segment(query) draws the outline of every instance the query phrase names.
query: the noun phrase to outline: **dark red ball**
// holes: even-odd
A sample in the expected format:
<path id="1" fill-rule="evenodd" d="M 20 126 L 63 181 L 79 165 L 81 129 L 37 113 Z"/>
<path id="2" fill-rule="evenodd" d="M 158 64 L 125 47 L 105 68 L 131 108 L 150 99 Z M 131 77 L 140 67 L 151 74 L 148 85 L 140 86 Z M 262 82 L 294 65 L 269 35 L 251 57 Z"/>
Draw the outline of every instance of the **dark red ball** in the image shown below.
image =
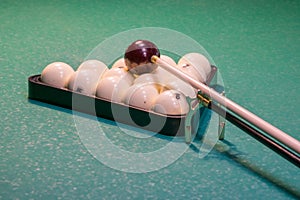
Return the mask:
<path id="1" fill-rule="evenodd" d="M 125 52 L 124 58 L 125 60 L 125 62 L 129 70 L 141 65 L 151 65 L 155 66 L 155 64 L 151 63 L 151 57 L 154 55 L 160 57 L 160 52 L 156 45 L 153 43 L 147 40 L 138 40 L 129 45 Z"/>

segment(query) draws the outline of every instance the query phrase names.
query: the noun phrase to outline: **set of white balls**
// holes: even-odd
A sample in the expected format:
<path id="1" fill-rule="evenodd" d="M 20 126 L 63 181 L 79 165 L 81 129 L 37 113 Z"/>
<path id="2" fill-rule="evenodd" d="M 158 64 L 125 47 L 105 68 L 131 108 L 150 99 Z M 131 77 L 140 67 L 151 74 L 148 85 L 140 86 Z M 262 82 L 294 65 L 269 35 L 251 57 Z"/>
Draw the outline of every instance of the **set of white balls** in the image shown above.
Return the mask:
<path id="1" fill-rule="evenodd" d="M 132 74 L 128 71 L 123 58 L 121 58 L 114 63 L 110 70 L 103 62 L 96 60 L 90 60 L 84 61 L 75 72 L 72 67 L 65 63 L 61 62 L 55 62 L 50 64 L 42 71 L 41 78 L 42 82 L 58 88 L 64 88 L 87 95 L 94 96 L 117 103 L 121 103 L 149 111 L 152 110 L 158 113 L 172 115 L 181 115 L 189 112 L 189 105 L 186 98 L 188 96 L 194 98 L 198 92 L 188 84 L 168 72 L 159 66 L 155 71 L 137 76 Z M 161 54 L 162 59 L 186 73 L 198 81 L 205 82 L 211 70 L 210 64 L 206 57 L 198 53 L 189 53 L 182 57 L 177 63 L 171 58 Z"/>

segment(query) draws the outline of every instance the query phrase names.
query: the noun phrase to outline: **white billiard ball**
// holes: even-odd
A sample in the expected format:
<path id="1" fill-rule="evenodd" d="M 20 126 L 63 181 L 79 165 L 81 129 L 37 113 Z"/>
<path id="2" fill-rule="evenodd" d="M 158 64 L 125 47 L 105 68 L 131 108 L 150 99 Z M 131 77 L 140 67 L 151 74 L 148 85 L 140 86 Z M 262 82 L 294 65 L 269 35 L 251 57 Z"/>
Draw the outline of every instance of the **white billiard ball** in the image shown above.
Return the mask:
<path id="1" fill-rule="evenodd" d="M 143 74 L 139 76 L 136 79 L 135 77 L 134 84 L 147 83 L 160 83 L 160 81 L 159 77 L 155 74 L 150 73 L 147 73 Z"/>
<path id="2" fill-rule="evenodd" d="M 167 90 L 163 92 L 156 98 L 153 108 L 153 111 L 163 114 L 170 115 L 180 115 L 187 114 L 189 111 L 189 106 L 186 99 L 185 94 L 184 96 L 181 92 L 174 90 Z"/>
<path id="3" fill-rule="evenodd" d="M 176 66 L 176 62 L 170 57 L 166 55 L 161 55 L 160 58 L 161 59 L 166 62 L 172 66 Z"/>
<path id="4" fill-rule="evenodd" d="M 195 89 L 189 84 L 185 82 L 171 73 L 161 67 L 160 67 L 150 74 L 153 74 L 157 76 L 160 84 L 164 85 L 168 88 L 180 91 L 181 92 L 186 96 L 188 96 L 191 98 L 195 98 L 197 93 L 197 90 Z M 177 67 L 175 61 L 172 66 Z"/>
<path id="5" fill-rule="evenodd" d="M 103 98 L 112 102 L 122 103 L 124 100 L 125 95 L 127 92 L 127 91 L 131 85 L 124 77 L 114 76 L 107 76 L 109 77 L 104 77 L 104 78 L 100 80 L 96 90 L 96 96 L 102 98 Z"/>
<path id="6" fill-rule="evenodd" d="M 176 76 L 172 74 L 163 68 L 159 66 L 156 70 L 155 70 L 150 74 L 153 74 L 158 77 L 159 81 L 159 83 L 166 84 L 166 83 L 176 79 Z M 176 62 L 171 58 L 170 57 L 165 55 L 161 55 L 161 57 L 160 58 L 172 66 L 176 67 Z"/>
<path id="7" fill-rule="evenodd" d="M 125 104 L 136 107 L 146 110 L 150 110 L 155 100 L 159 94 L 158 90 L 155 84 L 133 84 L 128 90 L 124 100 Z"/>
<path id="8" fill-rule="evenodd" d="M 200 73 L 199 72 L 199 71 L 195 69 L 195 67 L 189 64 L 185 63 L 182 62 L 177 65 L 177 68 L 194 79 L 199 81 L 203 83 L 204 82 L 206 81 L 206 75 L 204 71 Z"/>
<path id="9" fill-rule="evenodd" d="M 196 98 L 197 92 L 198 91 L 191 86 L 191 85 L 176 77 L 177 78 L 167 83 L 166 86 L 171 89 L 176 90 L 182 93 L 186 96 L 192 98 Z"/>
<path id="10" fill-rule="evenodd" d="M 82 69 L 82 70 L 77 71 L 70 77 L 68 88 L 73 91 L 87 95 L 91 95 L 91 96 L 95 95 L 96 89 L 97 86 L 100 79 L 100 78 L 99 74 L 95 73 L 95 71 L 93 70 L 86 70 Z"/>
<path id="11" fill-rule="evenodd" d="M 98 60 L 87 60 L 82 63 L 81 64 L 78 68 L 77 71 L 84 70 L 90 70 L 94 71 L 97 75 L 101 77 L 108 69 L 107 65 L 102 62 Z"/>
<path id="12" fill-rule="evenodd" d="M 197 70 L 199 74 L 204 74 L 202 75 L 206 77 L 210 74 L 211 70 L 211 66 L 209 60 L 203 55 L 199 53 L 189 53 L 185 55 L 178 61 L 178 65 L 192 65 Z"/>
<path id="13" fill-rule="evenodd" d="M 143 74 L 139 76 L 134 80 L 133 84 L 137 85 L 138 84 L 153 84 L 156 88 L 159 93 L 160 93 L 165 90 L 170 89 L 165 85 L 167 84 L 161 83 L 161 81 L 158 76 L 155 75 L 157 74 L 148 73 L 144 73 L 146 74 Z"/>
<path id="14" fill-rule="evenodd" d="M 52 86 L 60 88 L 64 88 L 67 87 L 69 79 L 74 73 L 74 72 L 73 68 L 69 65 L 65 63 L 61 62 L 53 62 L 45 67 L 41 74 L 41 81 Z"/>
<path id="15" fill-rule="evenodd" d="M 134 76 L 129 72 L 128 71 L 126 67 L 115 67 L 117 68 L 112 68 L 108 70 L 104 73 L 103 78 L 107 77 L 116 76 L 123 78 L 123 79 L 128 81 L 128 83 L 132 84 L 134 80 Z"/>
<path id="16" fill-rule="evenodd" d="M 126 67 L 127 69 L 124 58 L 121 58 L 119 59 L 115 62 L 113 64 L 111 68 L 117 68 L 121 67 L 122 68 Z"/>
<path id="17" fill-rule="evenodd" d="M 173 75 L 164 69 L 160 67 L 159 67 L 150 74 L 152 74 L 156 76 L 159 80 L 160 83 L 166 83 L 170 81 L 171 77 L 172 75 L 173 77 Z"/>
<path id="18" fill-rule="evenodd" d="M 177 81 L 179 78 L 174 75 L 163 68 L 162 67 L 158 67 L 155 71 L 150 74 L 153 74 L 158 77 L 159 83 L 161 84 L 165 84 L 175 81 Z"/>

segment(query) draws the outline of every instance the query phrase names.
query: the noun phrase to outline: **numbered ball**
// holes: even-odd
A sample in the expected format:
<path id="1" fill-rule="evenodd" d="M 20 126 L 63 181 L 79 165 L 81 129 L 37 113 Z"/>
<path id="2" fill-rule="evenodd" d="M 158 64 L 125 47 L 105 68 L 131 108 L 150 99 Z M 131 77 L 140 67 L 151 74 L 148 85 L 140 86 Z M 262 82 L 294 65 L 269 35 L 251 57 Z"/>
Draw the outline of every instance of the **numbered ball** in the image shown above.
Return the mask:
<path id="1" fill-rule="evenodd" d="M 129 45 L 129 46 L 126 50 L 124 55 L 125 63 L 129 71 L 134 74 L 138 74 L 148 73 L 153 71 L 158 67 L 157 65 L 152 63 L 150 58 L 154 55 L 160 57 L 160 52 L 154 43 L 151 42 L 147 40 L 138 40 Z"/>
<path id="2" fill-rule="evenodd" d="M 42 72 L 41 77 L 41 81 L 52 86 L 60 88 L 64 88 L 67 87 L 69 79 L 74 73 L 74 71 L 72 67 L 65 63 L 61 62 L 55 62 L 46 66 Z"/>
<path id="3" fill-rule="evenodd" d="M 97 87 L 96 92 L 96 96 L 114 102 L 120 103 L 124 101 L 124 98 L 128 90 L 131 85 L 127 80 L 121 77 L 115 76 L 111 76 L 101 79 Z"/>
<path id="4" fill-rule="evenodd" d="M 125 99 L 125 103 L 131 106 L 132 106 L 147 110 L 150 110 L 155 100 L 159 94 L 159 93 L 156 86 L 153 84 L 135 84 L 131 86 L 127 92 Z"/>
<path id="5" fill-rule="evenodd" d="M 185 114 L 189 112 L 189 106 L 187 102 L 186 98 L 182 93 L 175 90 L 169 90 L 162 92 L 156 99 L 153 107 L 153 111 L 163 114 L 170 115 L 181 115 Z"/>

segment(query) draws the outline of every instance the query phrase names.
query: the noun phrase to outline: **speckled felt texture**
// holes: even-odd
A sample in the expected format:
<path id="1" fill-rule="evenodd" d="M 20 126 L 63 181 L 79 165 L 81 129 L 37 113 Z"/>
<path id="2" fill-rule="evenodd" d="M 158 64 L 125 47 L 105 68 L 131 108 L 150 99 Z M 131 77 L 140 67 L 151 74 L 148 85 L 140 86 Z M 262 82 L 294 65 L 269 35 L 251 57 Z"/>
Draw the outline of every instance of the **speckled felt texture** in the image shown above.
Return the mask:
<path id="1" fill-rule="evenodd" d="M 162 169 L 147 173 L 127 173 L 113 169 L 103 164 L 91 155 L 78 136 L 72 112 L 68 110 L 27 99 L 27 79 L 30 75 L 39 74 L 47 64 L 56 61 L 66 62 L 76 69 L 93 48 L 110 36 L 129 29 L 144 27 L 162 27 L 172 29 L 186 34 L 204 46 L 219 68 L 224 80 L 227 96 L 296 138 L 300 140 L 300 108 L 299 103 L 300 67 L 300 1 L 294 1 L 155 1 L 147 2 L 143 1 L 34 1 L 10 1 L 2 0 L 0 9 L 0 109 L 0 199 L 296 199 L 300 197 L 300 170 L 237 128 L 228 123 L 226 127 L 226 140 L 218 143 L 210 154 L 203 159 L 199 159 L 198 148 L 199 141 L 195 141 L 178 160 Z M 138 143 L 119 132 L 115 123 L 100 118 L 99 122 L 107 131 L 109 136 L 116 144 L 136 150 L 144 146 L 146 150 L 161 146 L 168 139 L 163 137 L 153 137 L 148 145 L 145 141 Z"/>

